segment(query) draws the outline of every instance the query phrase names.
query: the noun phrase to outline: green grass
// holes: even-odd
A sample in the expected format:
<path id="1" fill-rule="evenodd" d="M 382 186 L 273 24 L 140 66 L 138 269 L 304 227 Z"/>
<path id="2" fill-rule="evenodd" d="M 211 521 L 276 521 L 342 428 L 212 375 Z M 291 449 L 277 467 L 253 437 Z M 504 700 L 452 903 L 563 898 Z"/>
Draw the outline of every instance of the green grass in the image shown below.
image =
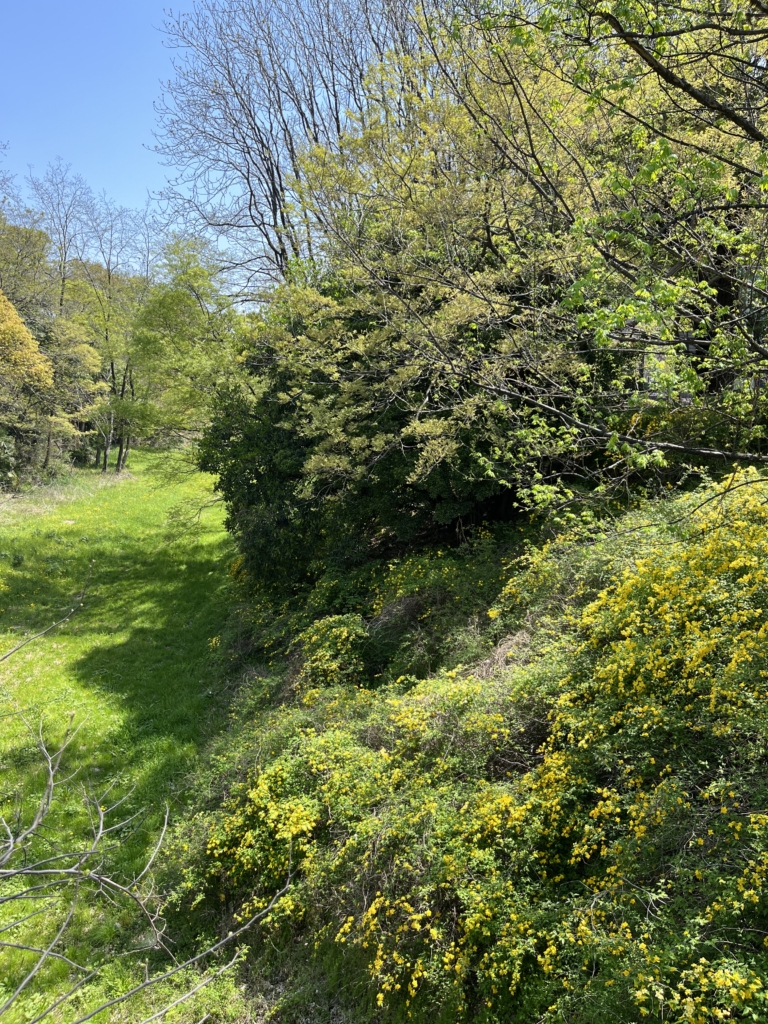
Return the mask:
<path id="1" fill-rule="evenodd" d="M 227 614 L 226 587 L 231 545 L 223 528 L 221 505 L 203 511 L 199 524 L 175 525 L 168 514 L 181 506 L 198 507 L 211 498 L 212 480 L 199 473 L 168 477 L 162 456 L 134 456 L 129 474 L 121 479 L 78 470 L 70 482 L 6 504 L 0 513 L 0 654 L 78 606 L 70 621 L 32 643 L 0 666 L 0 684 L 5 714 L 19 712 L 35 727 L 41 720 L 52 734 L 60 733 L 71 713 L 81 730 L 69 756 L 90 773 L 121 777 L 140 797 L 157 803 L 176 791 L 218 712 L 209 640 L 220 632 Z M 2 731 L 0 752 L 4 755 L 28 734 L 19 723 Z"/>
<path id="2" fill-rule="evenodd" d="M 204 509 L 198 519 L 193 513 L 212 499 L 212 478 L 186 470 L 177 460 L 175 472 L 169 472 L 169 457 L 154 453 L 136 453 L 124 477 L 104 476 L 90 470 L 75 470 L 64 482 L 0 503 L 0 655 L 76 608 L 66 624 L 33 641 L 0 665 L 0 806 L 6 815 L 19 810 L 28 818 L 43 779 L 33 734 L 39 728 L 51 747 L 63 736 L 71 716 L 79 731 L 65 755 L 64 768 L 76 775 L 63 787 L 49 820 L 49 834 L 57 845 L 81 842 L 87 832 L 82 786 L 97 794 L 113 783 L 113 795 L 128 795 L 122 814 L 139 813 L 137 824 L 115 854 L 118 870 L 129 872 L 142 862 L 156 839 L 166 804 L 174 819 L 182 814 L 191 766 L 223 721 L 227 698 L 210 641 L 221 633 L 228 615 L 228 566 L 234 551 L 224 528 L 222 505 Z M 80 916 L 68 940 L 71 951 L 88 957 L 95 942 L 108 947 L 120 930 L 102 907 Z M 0 959 L 0 982 L 14 983 L 30 955 L 5 951 Z M 67 980 L 52 970 L 28 1001 L 26 1014 Z"/>

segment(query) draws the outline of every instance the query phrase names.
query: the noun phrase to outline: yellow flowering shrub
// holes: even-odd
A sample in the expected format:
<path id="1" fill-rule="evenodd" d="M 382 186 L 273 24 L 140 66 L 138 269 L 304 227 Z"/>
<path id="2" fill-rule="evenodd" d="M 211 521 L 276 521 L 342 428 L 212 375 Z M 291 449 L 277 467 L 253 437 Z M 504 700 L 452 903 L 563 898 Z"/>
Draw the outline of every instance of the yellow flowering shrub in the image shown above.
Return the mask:
<path id="1" fill-rule="evenodd" d="M 295 648 L 300 657 L 301 665 L 298 675 L 299 684 L 306 687 L 329 685 L 347 680 L 359 680 L 366 667 L 360 653 L 368 638 L 368 631 L 362 618 L 358 615 L 338 615 L 320 618 L 299 634 Z"/>
<path id="2" fill-rule="evenodd" d="M 372 1006 L 379 1019 L 484 1022 L 676 1021 L 691 1024 L 768 1019 L 768 507 L 761 477 L 745 474 L 670 504 L 666 521 L 629 517 L 616 537 L 596 544 L 593 568 L 572 573 L 572 537 L 519 564 L 498 607 L 517 602 L 527 586 L 561 612 L 559 636 L 552 633 L 529 663 L 482 679 L 459 669 L 370 691 L 329 669 L 311 699 L 268 710 L 260 721 L 256 765 L 211 821 L 207 842 L 209 883 L 240 903 L 242 913 L 266 904 L 291 869 L 295 883 L 272 915 L 272 929 L 288 929 L 289 943 L 367 976 Z M 610 584 L 587 601 L 589 574 Z"/>

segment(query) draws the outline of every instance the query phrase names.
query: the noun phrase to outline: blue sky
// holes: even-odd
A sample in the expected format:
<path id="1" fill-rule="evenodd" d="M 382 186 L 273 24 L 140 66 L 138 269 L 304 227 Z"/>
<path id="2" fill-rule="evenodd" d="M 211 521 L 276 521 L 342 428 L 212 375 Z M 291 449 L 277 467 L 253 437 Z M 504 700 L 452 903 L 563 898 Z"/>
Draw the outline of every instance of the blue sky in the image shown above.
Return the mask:
<path id="1" fill-rule="evenodd" d="M 96 191 L 104 190 L 122 205 L 142 205 L 148 191 L 157 190 L 164 183 L 164 170 L 153 153 L 143 147 L 151 146 L 154 123 L 153 102 L 161 92 L 160 80 L 170 77 L 170 52 L 163 47 L 160 29 L 166 0 L 43 0 L 0 0 L 0 142 L 10 143 L 10 151 L 0 157 L 0 164 L 23 177 L 30 163 L 39 174 L 48 162 L 60 157 L 87 180 Z"/>

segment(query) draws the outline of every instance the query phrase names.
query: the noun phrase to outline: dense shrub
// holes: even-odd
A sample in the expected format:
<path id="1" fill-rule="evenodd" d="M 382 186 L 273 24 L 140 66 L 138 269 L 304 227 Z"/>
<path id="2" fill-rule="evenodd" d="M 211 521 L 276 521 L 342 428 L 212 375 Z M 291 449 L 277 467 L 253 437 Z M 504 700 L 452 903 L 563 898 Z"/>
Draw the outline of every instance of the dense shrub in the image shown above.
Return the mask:
<path id="1" fill-rule="evenodd" d="M 275 588 L 268 572 L 264 575 L 243 556 L 238 556 L 230 570 L 239 603 L 238 628 L 249 640 L 242 647 L 277 665 L 286 654 L 294 665 L 316 623 L 321 630 L 332 629 L 336 620 L 365 621 L 366 640 L 358 646 L 357 682 L 376 686 L 405 674 L 422 676 L 434 671 L 447 661 L 479 657 L 488 654 L 495 630 L 487 630 L 486 611 L 498 596 L 508 578 L 507 562 L 519 555 L 527 532 L 525 527 L 497 524 L 491 529 L 484 527 L 473 531 L 463 543 L 392 552 L 388 557 L 371 557 L 362 564 L 345 567 L 334 563 L 315 563 L 313 577 L 296 587 Z M 484 628 L 478 628 L 476 618 L 484 619 Z"/>
<path id="2" fill-rule="evenodd" d="M 483 679 L 457 667 L 420 682 L 404 679 L 376 691 L 354 685 L 353 674 L 260 713 L 255 764 L 206 825 L 207 887 L 235 901 L 243 914 L 266 903 L 292 867 L 295 884 L 272 914 L 273 936 L 359 973 L 386 1019 L 494 1021 L 556 1021 L 764 1019 L 768 965 L 768 827 L 766 771 L 768 728 L 768 514 L 759 477 L 746 475 L 670 505 L 666 520 L 630 516 L 618 534 L 583 544 L 575 533 L 529 553 L 517 566 L 491 615 L 494 624 L 517 630 L 523 606 L 532 638 L 524 658 L 514 645 L 515 665 Z"/>

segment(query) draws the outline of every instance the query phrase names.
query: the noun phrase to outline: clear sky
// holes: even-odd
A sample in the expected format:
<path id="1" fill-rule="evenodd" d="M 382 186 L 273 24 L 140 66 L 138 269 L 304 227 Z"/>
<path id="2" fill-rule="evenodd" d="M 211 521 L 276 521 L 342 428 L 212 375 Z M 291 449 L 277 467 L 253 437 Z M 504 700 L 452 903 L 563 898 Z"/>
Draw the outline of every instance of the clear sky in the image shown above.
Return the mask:
<path id="1" fill-rule="evenodd" d="M 61 157 L 98 192 L 103 190 L 123 205 L 142 205 L 148 192 L 162 187 L 165 170 L 145 147 L 152 145 L 154 122 L 153 102 L 161 92 L 161 81 L 170 77 L 170 52 L 162 46 L 163 0 L 0 0 L 0 142 L 9 143 L 10 151 L 0 155 L 0 165 L 23 177 L 31 163 L 36 173 L 42 172 L 48 162 Z"/>

